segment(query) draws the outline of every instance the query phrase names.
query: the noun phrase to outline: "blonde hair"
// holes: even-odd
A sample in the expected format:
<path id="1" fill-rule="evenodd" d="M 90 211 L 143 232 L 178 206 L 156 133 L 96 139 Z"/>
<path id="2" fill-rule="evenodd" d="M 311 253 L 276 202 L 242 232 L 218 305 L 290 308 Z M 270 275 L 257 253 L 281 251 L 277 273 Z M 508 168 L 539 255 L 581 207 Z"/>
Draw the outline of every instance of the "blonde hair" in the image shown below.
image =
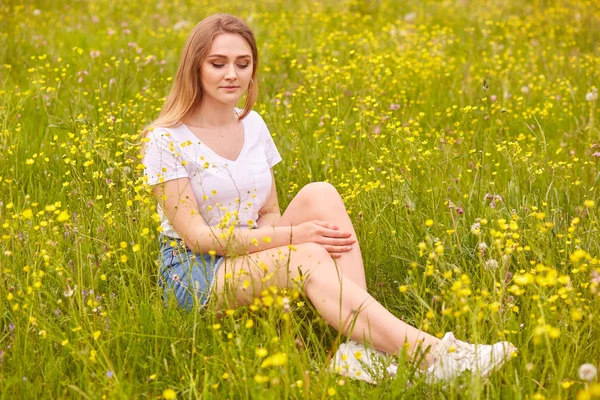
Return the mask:
<path id="1" fill-rule="evenodd" d="M 226 14 L 215 14 L 204 19 L 195 26 L 185 42 L 177 72 L 171 90 L 163 107 L 157 118 L 145 128 L 141 134 L 143 138 L 149 130 L 156 127 L 171 127 L 180 124 L 183 117 L 191 110 L 200 103 L 202 96 L 200 74 L 200 68 L 208 55 L 214 38 L 222 34 L 236 34 L 245 39 L 251 49 L 253 66 L 252 75 L 244 107 L 238 118 L 242 119 L 250 113 L 256 101 L 258 94 L 258 86 L 256 77 L 258 68 L 258 51 L 254 34 L 247 24 L 239 18 Z"/>

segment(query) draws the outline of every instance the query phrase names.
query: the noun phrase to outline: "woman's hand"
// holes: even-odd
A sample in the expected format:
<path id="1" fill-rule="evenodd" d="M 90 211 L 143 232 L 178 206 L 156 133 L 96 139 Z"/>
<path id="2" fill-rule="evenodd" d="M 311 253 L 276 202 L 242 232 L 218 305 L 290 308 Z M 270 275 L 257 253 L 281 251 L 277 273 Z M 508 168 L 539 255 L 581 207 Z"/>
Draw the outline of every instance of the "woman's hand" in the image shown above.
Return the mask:
<path id="1" fill-rule="evenodd" d="M 300 224 L 292 228 L 292 244 L 298 244 L 310 242 L 316 243 L 321 245 L 330 253 L 332 257 L 337 258 L 341 257 L 341 253 L 352 250 L 352 244 L 357 241 L 351 237 L 351 233 L 340 231 L 338 227 L 328 222 L 320 220 L 312 220 Z"/>

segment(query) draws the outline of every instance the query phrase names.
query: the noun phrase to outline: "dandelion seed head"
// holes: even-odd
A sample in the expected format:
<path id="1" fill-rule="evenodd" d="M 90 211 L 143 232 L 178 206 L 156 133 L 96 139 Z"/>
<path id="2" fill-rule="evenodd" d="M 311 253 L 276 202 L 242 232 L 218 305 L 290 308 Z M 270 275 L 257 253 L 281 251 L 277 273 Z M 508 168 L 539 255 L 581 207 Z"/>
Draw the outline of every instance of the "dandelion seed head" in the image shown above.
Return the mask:
<path id="1" fill-rule="evenodd" d="M 498 261 L 494 259 L 490 259 L 485 262 L 484 266 L 486 270 L 496 270 L 499 266 L 499 265 Z"/>
<path id="2" fill-rule="evenodd" d="M 585 95 L 586 100 L 590 102 L 595 101 L 598 99 L 598 90 L 599 89 L 595 88 L 593 89 Z"/>
<path id="3" fill-rule="evenodd" d="M 597 375 L 597 369 L 593 364 L 587 363 L 585 363 L 580 366 L 578 370 L 578 374 L 580 379 L 588 381 L 592 381 Z"/>

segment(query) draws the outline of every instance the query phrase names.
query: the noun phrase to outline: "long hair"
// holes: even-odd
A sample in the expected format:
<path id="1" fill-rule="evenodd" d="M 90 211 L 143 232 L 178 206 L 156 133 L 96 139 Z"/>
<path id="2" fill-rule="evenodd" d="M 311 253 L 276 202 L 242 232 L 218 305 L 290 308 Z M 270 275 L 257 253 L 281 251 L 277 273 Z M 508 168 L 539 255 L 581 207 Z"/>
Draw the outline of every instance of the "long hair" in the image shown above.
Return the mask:
<path id="1" fill-rule="evenodd" d="M 258 86 L 256 77 L 258 69 L 258 50 L 253 32 L 245 22 L 234 16 L 226 14 L 215 14 L 204 19 L 195 26 L 185 42 L 177 72 L 172 87 L 165 104 L 156 120 L 146 127 L 142 133 L 144 138 L 148 130 L 157 127 L 172 127 L 180 124 L 183 117 L 196 106 L 200 104 L 202 97 L 200 74 L 200 69 L 208 54 L 215 37 L 222 34 L 236 34 L 245 39 L 251 49 L 253 62 L 252 78 L 250 82 L 244 107 L 238 119 L 242 119 L 249 114 L 256 101 L 258 94 Z"/>

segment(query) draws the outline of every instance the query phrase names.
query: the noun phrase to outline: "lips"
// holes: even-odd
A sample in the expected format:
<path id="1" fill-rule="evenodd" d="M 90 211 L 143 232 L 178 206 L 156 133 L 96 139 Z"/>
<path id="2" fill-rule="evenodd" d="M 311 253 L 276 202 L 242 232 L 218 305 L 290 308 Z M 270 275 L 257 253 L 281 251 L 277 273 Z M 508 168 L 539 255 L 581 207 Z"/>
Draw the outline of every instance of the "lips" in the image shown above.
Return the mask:
<path id="1" fill-rule="evenodd" d="M 236 89 L 240 87 L 238 86 L 224 86 L 221 88 L 228 89 Z"/>

